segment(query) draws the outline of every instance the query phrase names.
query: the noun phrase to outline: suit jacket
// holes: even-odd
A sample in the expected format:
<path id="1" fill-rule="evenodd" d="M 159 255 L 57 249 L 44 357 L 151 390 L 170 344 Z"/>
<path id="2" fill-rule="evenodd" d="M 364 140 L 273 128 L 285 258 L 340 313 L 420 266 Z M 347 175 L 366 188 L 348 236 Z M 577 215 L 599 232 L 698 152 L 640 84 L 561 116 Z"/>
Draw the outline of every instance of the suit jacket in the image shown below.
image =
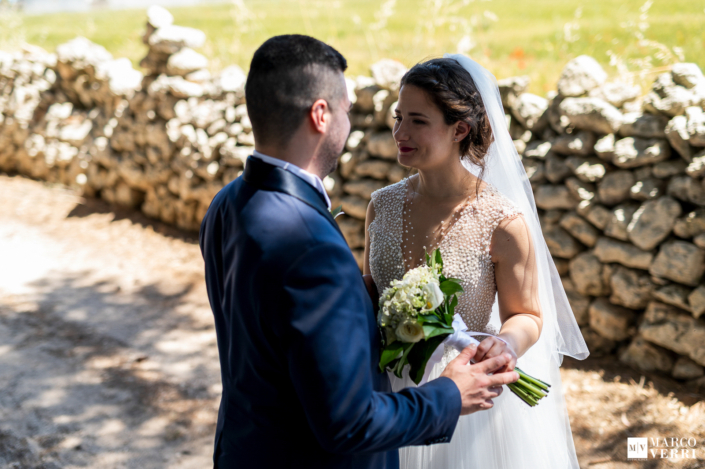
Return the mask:
<path id="1" fill-rule="evenodd" d="M 388 377 L 378 369 L 381 343 L 372 304 L 354 258 L 321 196 L 314 188 L 293 173 L 249 157 L 244 174 L 223 188 L 213 201 L 201 225 L 200 244 L 205 262 L 207 289 L 215 320 L 223 388 L 216 433 L 214 459 L 215 468 L 380 468 L 398 468 L 398 447 L 450 441 L 460 413 L 461 401 L 457 387 L 450 379 L 440 378 L 420 387 L 392 394 Z"/>

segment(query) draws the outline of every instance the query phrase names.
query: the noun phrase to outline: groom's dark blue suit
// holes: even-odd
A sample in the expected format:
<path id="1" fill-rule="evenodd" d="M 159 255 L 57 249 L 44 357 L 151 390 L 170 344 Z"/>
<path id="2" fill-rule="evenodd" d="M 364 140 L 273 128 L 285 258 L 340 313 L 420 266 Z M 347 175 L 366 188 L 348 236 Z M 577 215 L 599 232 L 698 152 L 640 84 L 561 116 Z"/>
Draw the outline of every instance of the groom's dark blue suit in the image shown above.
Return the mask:
<path id="1" fill-rule="evenodd" d="M 460 413 L 461 401 L 457 387 L 449 378 L 440 378 L 418 388 L 391 393 L 388 377 L 378 370 L 380 339 L 371 303 L 355 260 L 320 194 L 304 180 L 283 169 L 249 157 L 244 175 L 226 186 L 213 200 L 201 226 L 200 243 L 205 262 L 208 293 L 215 319 L 223 387 L 215 441 L 214 467 L 225 468 L 398 468 L 398 447 L 450 441 Z"/>

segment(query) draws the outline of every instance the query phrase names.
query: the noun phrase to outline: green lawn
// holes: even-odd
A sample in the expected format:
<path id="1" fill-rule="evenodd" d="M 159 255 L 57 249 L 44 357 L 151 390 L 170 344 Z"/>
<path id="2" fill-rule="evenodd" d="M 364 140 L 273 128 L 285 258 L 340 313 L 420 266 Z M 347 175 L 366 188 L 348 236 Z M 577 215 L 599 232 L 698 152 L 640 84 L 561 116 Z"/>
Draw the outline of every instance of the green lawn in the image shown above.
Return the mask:
<path id="1" fill-rule="evenodd" d="M 205 31 L 209 40 L 201 52 L 211 58 L 211 69 L 217 70 L 235 62 L 247 70 L 249 58 L 258 45 L 269 36 L 286 33 L 302 33 L 316 36 L 337 48 L 349 59 L 351 75 L 366 74 L 369 64 L 378 58 L 391 57 L 410 65 L 426 57 L 457 51 L 457 43 L 466 35 L 475 45 L 468 53 L 493 71 L 498 78 L 527 73 L 532 79 L 532 91 L 541 94 L 553 88 L 561 69 L 569 59 L 581 54 L 593 55 L 613 76 L 618 70 L 609 64 L 608 50 L 617 55 L 632 72 L 662 67 L 676 60 L 671 56 L 659 56 L 657 47 L 638 44 L 636 33 L 644 0 L 530 0 L 526 1 L 512 0 L 400 0 L 394 1 L 366 0 L 245 0 L 221 4 L 171 9 L 177 24 L 195 27 Z M 12 48 L 21 40 L 52 50 L 58 45 L 80 34 L 104 46 L 117 57 L 129 57 L 136 65 L 146 50 L 140 39 L 145 19 L 144 9 L 106 12 L 60 14 L 24 17 L 5 13 L 0 20 L 0 47 Z M 705 66 L 705 0 L 654 0 L 643 23 L 650 26 L 642 31 L 644 38 L 665 45 L 666 49 L 681 48 L 686 60 Z M 384 15 L 384 4 L 394 6 Z"/>

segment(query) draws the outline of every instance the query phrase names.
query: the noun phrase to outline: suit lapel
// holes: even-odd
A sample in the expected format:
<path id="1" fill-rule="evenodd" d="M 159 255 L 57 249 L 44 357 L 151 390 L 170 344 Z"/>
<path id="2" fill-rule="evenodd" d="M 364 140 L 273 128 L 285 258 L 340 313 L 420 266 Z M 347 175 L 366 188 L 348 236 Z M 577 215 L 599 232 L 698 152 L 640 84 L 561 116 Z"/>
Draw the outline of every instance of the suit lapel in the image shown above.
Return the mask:
<path id="1" fill-rule="evenodd" d="M 290 172 L 278 167 L 264 162 L 256 158 L 248 157 L 243 176 L 244 181 L 259 189 L 274 191 L 284 193 L 296 198 L 315 209 L 331 223 L 335 228 L 342 235 L 339 227 L 328 210 L 323 196 L 313 187 L 301 178 Z"/>

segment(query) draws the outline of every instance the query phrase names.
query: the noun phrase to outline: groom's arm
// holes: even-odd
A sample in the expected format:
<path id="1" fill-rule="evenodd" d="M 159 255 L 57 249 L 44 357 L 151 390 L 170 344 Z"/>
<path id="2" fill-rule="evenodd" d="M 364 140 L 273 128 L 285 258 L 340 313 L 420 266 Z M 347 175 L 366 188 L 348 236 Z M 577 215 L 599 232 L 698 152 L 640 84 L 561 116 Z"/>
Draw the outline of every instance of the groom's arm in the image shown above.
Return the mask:
<path id="1" fill-rule="evenodd" d="M 292 381 L 313 430 L 323 448 L 334 453 L 389 451 L 403 446 L 436 443 L 450 440 L 461 411 L 461 399 L 457 386 L 449 378 L 440 378 L 418 388 L 410 388 L 398 393 L 380 393 L 373 390 L 373 373 L 370 341 L 371 335 L 368 299 L 358 268 L 346 246 L 326 244 L 307 250 L 284 275 L 284 311 L 278 312 L 281 321 L 276 322 L 275 331 L 285 348 Z"/>

